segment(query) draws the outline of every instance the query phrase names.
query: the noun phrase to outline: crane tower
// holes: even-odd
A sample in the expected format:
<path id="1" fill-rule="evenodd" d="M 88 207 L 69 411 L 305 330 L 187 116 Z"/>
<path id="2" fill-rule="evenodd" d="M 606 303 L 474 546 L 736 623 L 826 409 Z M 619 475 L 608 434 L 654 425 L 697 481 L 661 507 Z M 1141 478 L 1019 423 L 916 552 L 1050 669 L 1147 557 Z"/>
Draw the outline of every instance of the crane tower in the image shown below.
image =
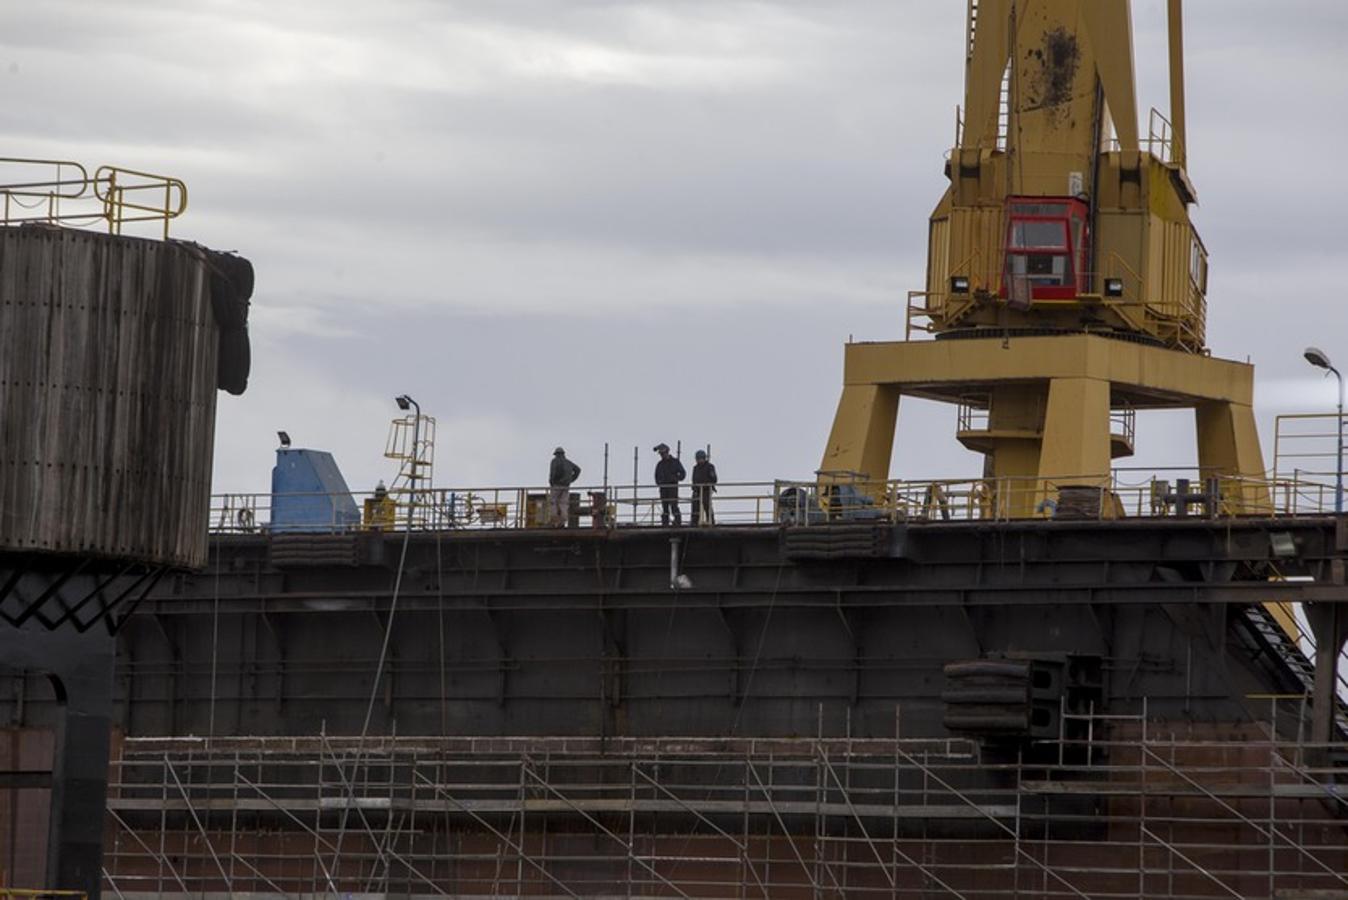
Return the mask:
<path id="1" fill-rule="evenodd" d="M 958 440 L 985 455 L 985 477 L 1001 514 L 1013 517 L 1041 514 L 1062 486 L 1107 486 L 1113 458 L 1133 454 L 1133 418 L 1137 409 L 1192 408 L 1196 414 L 1198 468 L 1229 509 L 1255 511 L 1266 502 L 1264 467 L 1252 412 L 1253 367 L 1210 356 L 1205 341 L 1207 253 L 1188 215 L 1197 195 L 1187 173 L 1181 2 L 1168 0 L 1170 118 L 1152 110 L 1145 139 L 1139 132 L 1129 0 L 968 0 L 964 105 L 946 167 L 949 186 L 930 217 L 926 289 L 909 295 L 906 341 L 847 345 L 844 388 L 821 467 L 824 481 L 844 473 L 876 485 L 887 479 L 900 396 L 915 396 L 959 405 Z"/>

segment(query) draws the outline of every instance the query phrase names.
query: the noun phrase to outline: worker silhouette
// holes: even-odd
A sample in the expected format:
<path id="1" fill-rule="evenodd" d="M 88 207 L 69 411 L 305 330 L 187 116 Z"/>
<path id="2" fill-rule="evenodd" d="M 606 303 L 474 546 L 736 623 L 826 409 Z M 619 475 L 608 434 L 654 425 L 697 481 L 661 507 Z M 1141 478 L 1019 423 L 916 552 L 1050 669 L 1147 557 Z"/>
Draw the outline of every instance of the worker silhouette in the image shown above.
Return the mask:
<path id="1" fill-rule="evenodd" d="M 669 446 L 663 442 L 653 448 L 661 456 L 656 465 L 654 473 L 655 482 L 659 489 L 661 504 L 661 525 L 668 526 L 672 517 L 674 526 L 681 526 L 681 514 L 678 501 L 678 485 L 686 476 L 686 471 L 677 457 L 671 455 Z"/>
<path id="2" fill-rule="evenodd" d="M 712 506 L 712 493 L 716 491 L 717 475 L 715 467 L 709 460 L 706 451 L 699 449 L 695 455 L 695 463 L 692 473 L 691 525 L 695 526 L 702 524 L 711 525 L 715 523 Z"/>
<path id="3" fill-rule="evenodd" d="M 558 446 L 555 450 L 550 466 L 549 477 L 548 523 L 556 527 L 566 527 L 569 517 L 570 486 L 578 479 L 582 469 L 566 457 L 564 448 Z"/>

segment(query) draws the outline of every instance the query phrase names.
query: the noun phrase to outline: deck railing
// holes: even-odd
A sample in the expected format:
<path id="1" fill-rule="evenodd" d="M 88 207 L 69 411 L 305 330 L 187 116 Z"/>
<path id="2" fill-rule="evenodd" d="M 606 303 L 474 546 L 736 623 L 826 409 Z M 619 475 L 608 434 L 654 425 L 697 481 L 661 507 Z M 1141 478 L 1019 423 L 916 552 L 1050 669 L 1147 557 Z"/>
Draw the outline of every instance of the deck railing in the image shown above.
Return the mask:
<path id="1" fill-rule="evenodd" d="M 1237 516 L 1304 516 L 1330 513 L 1334 507 L 1334 484 L 1326 479 L 1247 479 L 1178 469 L 1144 473 L 1118 468 L 1106 479 L 1084 477 L 866 481 L 843 473 L 822 473 L 818 479 L 719 483 L 711 500 L 714 524 L 726 526 L 814 525 L 873 522 L 944 522 L 1048 519 L 1219 518 Z M 564 523 L 553 520 L 549 507 L 549 489 L 544 486 L 452 487 L 381 493 L 279 495 L 289 506 L 307 510 L 300 519 L 272 507 L 279 499 L 268 493 L 221 493 L 212 497 L 210 527 L 213 533 L 386 531 L 563 527 L 621 528 L 662 526 L 663 505 L 658 485 L 572 485 Z M 691 524 L 692 486 L 679 486 L 678 503 L 683 524 Z"/>

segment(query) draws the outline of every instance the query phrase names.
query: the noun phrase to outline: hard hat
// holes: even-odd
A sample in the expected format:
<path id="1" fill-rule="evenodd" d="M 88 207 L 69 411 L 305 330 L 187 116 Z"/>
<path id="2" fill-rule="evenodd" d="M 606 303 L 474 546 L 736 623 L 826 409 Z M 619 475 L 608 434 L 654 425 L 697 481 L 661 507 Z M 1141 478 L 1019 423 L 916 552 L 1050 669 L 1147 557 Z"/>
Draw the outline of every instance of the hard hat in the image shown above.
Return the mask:
<path id="1" fill-rule="evenodd" d="M 652 449 L 656 452 L 664 451 L 668 452 L 670 449 L 668 445 L 664 443 L 659 443 Z"/>
<path id="2" fill-rule="evenodd" d="M 705 450 L 700 449 L 696 451 L 695 456 L 696 459 L 707 459 L 707 454 Z"/>
<path id="3" fill-rule="evenodd" d="M 559 446 L 554 449 L 554 455 L 565 455 L 564 447 Z"/>

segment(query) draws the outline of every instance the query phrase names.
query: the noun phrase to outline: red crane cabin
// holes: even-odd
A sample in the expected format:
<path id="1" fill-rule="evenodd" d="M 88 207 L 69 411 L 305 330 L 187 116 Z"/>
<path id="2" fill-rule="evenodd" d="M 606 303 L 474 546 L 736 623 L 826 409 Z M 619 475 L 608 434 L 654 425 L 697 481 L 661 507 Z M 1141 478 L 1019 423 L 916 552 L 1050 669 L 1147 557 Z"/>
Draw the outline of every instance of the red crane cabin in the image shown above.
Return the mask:
<path id="1" fill-rule="evenodd" d="M 1006 235 L 1005 262 L 999 296 L 1013 301 L 1074 299 L 1087 291 L 1087 252 L 1089 245 L 1088 210 L 1085 201 L 1068 197 L 1013 197 L 1008 199 L 1008 226 Z"/>

